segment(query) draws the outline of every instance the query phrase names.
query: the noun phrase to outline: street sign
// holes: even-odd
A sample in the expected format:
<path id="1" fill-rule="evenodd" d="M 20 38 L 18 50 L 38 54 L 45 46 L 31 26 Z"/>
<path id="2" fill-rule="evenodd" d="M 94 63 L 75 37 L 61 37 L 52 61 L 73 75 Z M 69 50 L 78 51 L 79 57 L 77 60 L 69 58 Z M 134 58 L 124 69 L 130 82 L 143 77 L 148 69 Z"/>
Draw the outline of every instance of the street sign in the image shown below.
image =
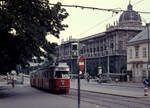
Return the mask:
<path id="1" fill-rule="evenodd" d="M 148 86 L 149 84 L 148 80 L 146 78 L 143 83 L 144 83 L 145 86 Z"/>
<path id="2" fill-rule="evenodd" d="M 81 57 L 79 57 L 79 65 L 80 71 L 83 71 L 84 69 L 84 59 L 81 55 Z"/>
<path id="3" fill-rule="evenodd" d="M 147 69 L 150 70 L 150 64 L 147 64 Z"/>

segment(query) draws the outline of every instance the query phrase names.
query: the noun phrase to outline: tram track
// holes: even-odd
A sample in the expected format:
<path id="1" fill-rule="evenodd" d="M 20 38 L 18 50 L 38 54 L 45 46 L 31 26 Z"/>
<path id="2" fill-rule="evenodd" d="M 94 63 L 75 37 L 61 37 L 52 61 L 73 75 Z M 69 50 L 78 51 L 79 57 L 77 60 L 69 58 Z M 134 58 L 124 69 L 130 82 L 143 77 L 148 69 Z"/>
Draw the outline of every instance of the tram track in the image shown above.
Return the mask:
<path id="1" fill-rule="evenodd" d="M 141 98 L 131 98 L 127 97 L 115 96 L 106 94 L 98 93 L 94 93 L 86 91 L 81 91 L 81 102 L 88 102 L 86 103 L 94 104 L 100 106 L 103 108 L 117 108 L 115 107 L 120 108 L 143 108 L 141 107 L 145 108 L 149 108 L 150 104 L 150 102 L 148 100 L 144 100 Z M 77 91 L 72 89 L 71 89 L 69 94 L 67 95 L 62 95 L 65 96 L 67 98 L 71 98 L 77 100 Z"/>

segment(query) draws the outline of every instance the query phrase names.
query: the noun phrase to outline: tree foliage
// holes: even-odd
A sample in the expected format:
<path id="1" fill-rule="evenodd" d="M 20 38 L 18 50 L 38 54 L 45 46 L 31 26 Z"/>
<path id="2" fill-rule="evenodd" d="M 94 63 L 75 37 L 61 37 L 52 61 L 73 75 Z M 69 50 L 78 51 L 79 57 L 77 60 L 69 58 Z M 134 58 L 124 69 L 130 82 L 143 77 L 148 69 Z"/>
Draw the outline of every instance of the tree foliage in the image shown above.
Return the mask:
<path id="1" fill-rule="evenodd" d="M 42 52 L 41 49 L 42 47 L 46 52 L 54 54 L 54 49 L 56 45 L 49 42 L 46 39 L 47 34 L 50 34 L 54 36 L 59 38 L 60 31 L 64 30 L 67 25 L 63 24 L 62 23 L 65 18 L 67 18 L 68 14 L 64 8 L 61 8 L 61 3 L 57 3 L 56 5 L 52 6 L 49 5 L 49 0 L 0 0 L 0 52 L 0 72 L 4 72 L 9 71 L 16 68 L 16 64 L 22 64 L 20 65 L 25 66 L 27 65 L 29 61 L 31 61 L 33 56 L 40 58 L 40 56 L 45 56 L 45 52 Z"/>

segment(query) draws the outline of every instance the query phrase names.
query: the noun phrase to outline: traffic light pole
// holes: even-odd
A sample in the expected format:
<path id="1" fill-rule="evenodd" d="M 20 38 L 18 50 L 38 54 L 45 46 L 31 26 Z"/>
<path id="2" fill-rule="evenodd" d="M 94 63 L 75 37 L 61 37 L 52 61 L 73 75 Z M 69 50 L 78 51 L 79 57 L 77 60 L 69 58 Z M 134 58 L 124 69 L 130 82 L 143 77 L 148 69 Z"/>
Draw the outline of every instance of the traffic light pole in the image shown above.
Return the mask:
<path id="1" fill-rule="evenodd" d="M 79 42 L 77 43 L 73 43 L 72 46 L 72 56 L 75 57 L 79 57 L 77 59 L 77 63 L 79 67 L 79 71 L 80 70 L 78 73 L 78 108 L 80 108 L 80 73 L 82 73 L 83 69 L 84 71 L 85 66 L 84 65 L 85 63 L 83 62 L 85 62 L 83 57 L 81 56 L 80 55 L 80 49 Z"/>

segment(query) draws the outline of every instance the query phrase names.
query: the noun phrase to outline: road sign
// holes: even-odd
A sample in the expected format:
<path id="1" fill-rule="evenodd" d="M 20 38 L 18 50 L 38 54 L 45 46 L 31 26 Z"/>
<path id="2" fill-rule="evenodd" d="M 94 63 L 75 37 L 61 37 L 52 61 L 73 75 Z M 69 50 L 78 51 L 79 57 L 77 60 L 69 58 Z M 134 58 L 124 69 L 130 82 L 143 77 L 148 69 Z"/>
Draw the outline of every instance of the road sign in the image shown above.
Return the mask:
<path id="1" fill-rule="evenodd" d="M 83 71 L 84 69 L 84 59 L 81 55 L 81 57 L 79 57 L 79 65 L 80 71 Z"/>
<path id="2" fill-rule="evenodd" d="M 147 64 L 147 69 L 150 70 L 150 64 Z"/>
<path id="3" fill-rule="evenodd" d="M 149 84 L 148 80 L 146 78 L 143 83 L 144 83 L 145 86 L 148 86 Z"/>

